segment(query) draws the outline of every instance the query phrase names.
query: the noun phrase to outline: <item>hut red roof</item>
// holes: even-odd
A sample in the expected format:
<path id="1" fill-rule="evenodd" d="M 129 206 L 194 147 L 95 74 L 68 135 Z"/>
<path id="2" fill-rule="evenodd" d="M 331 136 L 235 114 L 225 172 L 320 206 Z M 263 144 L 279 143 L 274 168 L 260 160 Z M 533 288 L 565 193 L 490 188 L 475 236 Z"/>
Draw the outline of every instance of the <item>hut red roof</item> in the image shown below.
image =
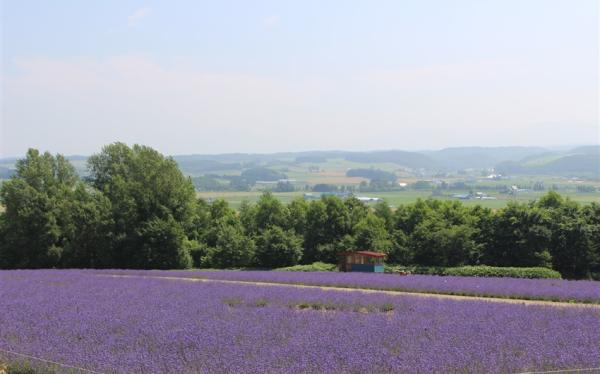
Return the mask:
<path id="1" fill-rule="evenodd" d="M 357 251 L 353 252 L 344 252 L 339 254 L 340 256 L 344 256 L 356 254 L 361 255 L 367 257 L 385 257 L 386 255 L 385 253 L 369 251 Z"/>

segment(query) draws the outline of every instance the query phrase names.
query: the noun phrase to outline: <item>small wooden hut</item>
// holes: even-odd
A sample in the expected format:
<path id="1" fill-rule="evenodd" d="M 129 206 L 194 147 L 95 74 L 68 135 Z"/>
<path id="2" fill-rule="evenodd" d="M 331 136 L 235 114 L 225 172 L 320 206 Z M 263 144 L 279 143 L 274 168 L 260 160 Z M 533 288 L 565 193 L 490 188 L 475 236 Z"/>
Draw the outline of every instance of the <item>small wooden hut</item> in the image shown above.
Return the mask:
<path id="1" fill-rule="evenodd" d="M 385 253 L 369 251 L 354 251 L 352 252 L 346 252 L 340 253 L 339 270 L 346 272 L 350 271 L 363 272 L 369 272 L 384 273 L 384 260 L 386 256 Z"/>

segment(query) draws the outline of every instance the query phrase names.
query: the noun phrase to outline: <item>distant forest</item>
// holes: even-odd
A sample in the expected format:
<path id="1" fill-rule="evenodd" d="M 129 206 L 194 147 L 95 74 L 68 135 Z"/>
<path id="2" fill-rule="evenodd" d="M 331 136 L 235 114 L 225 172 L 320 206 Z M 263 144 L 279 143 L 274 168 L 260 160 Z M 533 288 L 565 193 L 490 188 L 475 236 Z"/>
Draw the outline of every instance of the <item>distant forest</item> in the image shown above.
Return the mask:
<path id="1" fill-rule="evenodd" d="M 457 201 L 420 200 L 393 210 L 383 201 L 370 208 L 355 198 L 341 199 L 329 195 L 310 202 L 299 199 L 285 205 L 266 192 L 256 204 L 245 203 L 238 212 L 221 199 L 209 203 L 196 197 L 193 182 L 180 171 L 177 161 L 145 146 L 116 143 L 105 146 L 99 153 L 87 158 L 87 175 L 82 179 L 64 156 L 29 150 L 25 158 L 17 161 L 14 175 L 0 186 L 0 203 L 5 207 L 0 216 L 0 268 L 149 268 L 164 269 L 198 267 L 228 268 L 233 267 L 272 268 L 319 261 L 336 263 L 340 252 L 356 249 L 368 249 L 388 253 L 388 263 L 429 266 L 485 265 L 526 267 L 539 266 L 558 270 L 565 278 L 586 279 L 600 275 L 600 204 L 580 205 L 551 191 L 538 200 L 527 204 L 510 202 L 504 209 L 492 210 L 480 206 L 468 207 Z M 259 169 L 244 178 L 253 179 L 266 178 Z M 266 174 L 273 181 L 284 175 Z"/>
<path id="2" fill-rule="evenodd" d="M 361 177 L 372 180 L 377 180 L 391 182 L 395 182 L 397 178 L 395 174 L 381 170 L 372 168 L 367 169 L 351 169 L 346 172 L 346 176 L 351 177 Z"/>

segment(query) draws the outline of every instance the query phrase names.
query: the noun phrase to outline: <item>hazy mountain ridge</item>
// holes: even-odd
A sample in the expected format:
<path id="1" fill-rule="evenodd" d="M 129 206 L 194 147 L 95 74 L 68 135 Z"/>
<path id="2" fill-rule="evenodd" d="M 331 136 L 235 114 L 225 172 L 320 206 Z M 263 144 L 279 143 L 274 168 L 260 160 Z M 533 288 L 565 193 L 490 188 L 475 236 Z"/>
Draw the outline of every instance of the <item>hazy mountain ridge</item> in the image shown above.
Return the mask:
<path id="1" fill-rule="evenodd" d="M 348 161 L 364 163 L 394 163 L 400 166 L 416 169 L 434 169 L 439 168 L 439 165 L 430 157 L 422 153 L 396 150 L 391 150 L 389 151 L 359 152 L 347 153 L 344 158 Z"/>
<path id="2" fill-rule="evenodd" d="M 503 174 L 542 174 L 568 176 L 570 177 L 581 176 L 588 177 L 596 179 L 600 179 L 600 146 L 595 145 L 578 147 L 564 152 L 548 152 L 530 156 L 518 161 L 503 161 L 496 166 L 496 171 Z"/>
<path id="3" fill-rule="evenodd" d="M 514 146 L 512 147 L 459 147 L 447 148 L 437 151 L 432 151 L 427 153 L 431 157 L 440 165 L 444 168 L 454 170 L 459 169 L 482 168 L 492 168 L 497 164 L 504 161 L 518 161 L 525 157 L 547 151 L 546 149 L 539 147 L 522 147 Z"/>
<path id="4" fill-rule="evenodd" d="M 501 174 L 552 174 L 568 176 L 588 176 L 600 179 L 600 145 L 586 145 L 564 151 L 538 147 L 454 147 L 431 151 L 412 151 L 390 150 L 363 152 L 353 151 L 319 151 L 283 152 L 267 154 L 249 153 L 231 153 L 211 155 L 205 154 L 177 155 L 172 156 L 184 173 L 192 175 L 199 175 L 216 171 L 241 170 L 257 166 L 264 166 L 306 163 L 307 164 L 319 164 L 335 158 L 366 165 L 377 163 L 392 163 L 402 167 L 413 169 L 424 169 L 430 171 L 453 171 L 467 169 L 494 169 Z M 13 172 L 16 158 L 0 159 L 1 176 L 7 179 Z M 72 161 L 80 173 L 85 173 L 85 163 L 87 156 L 75 155 L 66 157 Z"/>

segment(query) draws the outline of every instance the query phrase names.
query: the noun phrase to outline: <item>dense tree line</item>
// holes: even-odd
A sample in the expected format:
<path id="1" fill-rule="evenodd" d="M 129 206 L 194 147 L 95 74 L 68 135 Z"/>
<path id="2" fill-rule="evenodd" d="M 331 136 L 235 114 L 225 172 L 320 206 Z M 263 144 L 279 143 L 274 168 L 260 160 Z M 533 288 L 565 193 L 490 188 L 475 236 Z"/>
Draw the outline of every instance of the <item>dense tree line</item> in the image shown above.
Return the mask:
<path id="1" fill-rule="evenodd" d="M 311 202 L 298 199 L 286 205 L 267 192 L 255 204 L 244 203 L 237 212 L 221 199 L 210 204 L 196 197 L 192 181 L 181 173 L 174 161 L 147 147 L 114 143 L 88 159 L 89 176 L 81 180 L 65 157 L 31 150 L 16 164 L 16 174 L 0 188 L 0 201 L 6 209 L 0 215 L 0 268 L 43 268 L 50 267 L 119 268 L 258 267 L 278 267 L 318 261 L 337 262 L 339 252 L 354 249 L 368 249 L 386 252 L 390 263 L 430 266 L 490 265 L 499 266 L 542 266 L 556 269 L 568 278 L 588 278 L 594 273 L 600 273 L 600 204 L 582 206 L 551 191 L 537 201 L 526 204 L 510 202 L 505 208 L 494 211 L 480 206 L 468 207 L 457 201 L 421 200 L 393 210 L 384 202 L 369 208 L 355 198 L 341 199 L 331 195 Z"/>
<path id="2" fill-rule="evenodd" d="M 371 168 L 367 169 L 363 168 L 357 169 L 350 169 L 346 172 L 346 176 L 351 177 L 361 177 L 366 178 L 370 180 L 376 180 L 388 182 L 395 182 L 397 179 L 396 175 L 393 173 L 378 169 Z"/>

